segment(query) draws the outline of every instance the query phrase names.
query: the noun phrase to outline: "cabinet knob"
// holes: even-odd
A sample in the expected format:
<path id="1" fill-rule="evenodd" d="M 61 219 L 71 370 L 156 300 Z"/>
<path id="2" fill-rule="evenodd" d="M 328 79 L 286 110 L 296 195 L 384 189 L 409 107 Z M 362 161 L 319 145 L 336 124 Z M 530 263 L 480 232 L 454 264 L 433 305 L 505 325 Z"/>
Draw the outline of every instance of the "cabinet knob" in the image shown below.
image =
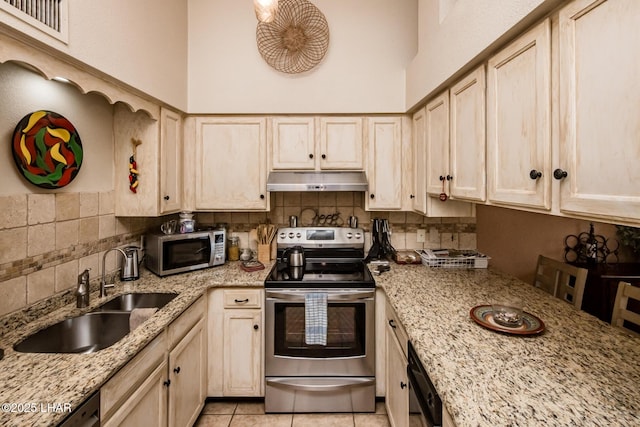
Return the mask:
<path id="1" fill-rule="evenodd" d="M 263 194 L 261 194 L 260 197 L 260 199 L 265 199 L 265 195 Z"/>
<path id="2" fill-rule="evenodd" d="M 173 369 L 173 371 L 177 374 L 179 374 L 181 370 L 181 369 L 179 366 Z"/>
<path id="3" fill-rule="evenodd" d="M 401 389 L 403 389 L 407 387 L 407 384 L 401 381 L 400 384 Z"/>
<path id="4" fill-rule="evenodd" d="M 440 174 L 439 179 L 440 181 L 444 181 L 445 179 L 445 177 L 441 175 Z"/>
<path id="5" fill-rule="evenodd" d="M 314 158 L 314 155 L 313 154 L 309 154 L 309 158 L 312 159 Z"/>
<path id="6" fill-rule="evenodd" d="M 324 154 L 321 155 L 322 159 L 326 159 L 326 155 Z"/>
<path id="7" fill-rule="evenodd" d="M 169 195 L 165 195 L 164 198 L 164 200 L 168 201 L 169 199 L 170 201 L 170 196 Z"/>
<path id="8" fill-rule="evenodd" d="M 446 178 L 447 181 L 451 181 L 453 178 L 453 176 L 449 175 L 447 175 Z"/>
<path id="9" fill-rule="evenodd" d="M 414 199 L 415 197 L 415 195 L 411 194 L 410 197 L 410 199 Z"/>
<path id="10" fill-rule="evenodd" d="M 260 327 L 256 324 L 253 325 L 254 330 L 258 330 L 259 328 Z"/>
<path id="11" fill-rule="evenodd" d="M 393 319 L 390 319 L 388 322 L 389 326 L 394 329 L 396 328 L 396 327 L 395 323 Z"/>
<path id="12" fill-rule="evenodd" d="M 171 382 L 168 378 L 167 380 L 163 382 L 163 384 L 165 387 L 169 387 L 171 383 Z"/>
<path id="13" fill-rule="evenodd" d="M 560 180 L 567 177 L 568 175 L 567 171 L 562 170 L 562 169 L 559 168 L 554 170 L 553 175 L 555 179 Z"/>
<path id="14" fill-rule="evenodd" d="M 376 198 L 375 197 L 375 194 L 371 194 L 370 197 L 372 199 Z"/>
<path id="15" fill-rule="evenodd" d="M 542 173 L 541 172 L 534 169 L 532 169 L 529 174 L 529 176 L 532 180 L 536 180 L 542 177 Z"/>

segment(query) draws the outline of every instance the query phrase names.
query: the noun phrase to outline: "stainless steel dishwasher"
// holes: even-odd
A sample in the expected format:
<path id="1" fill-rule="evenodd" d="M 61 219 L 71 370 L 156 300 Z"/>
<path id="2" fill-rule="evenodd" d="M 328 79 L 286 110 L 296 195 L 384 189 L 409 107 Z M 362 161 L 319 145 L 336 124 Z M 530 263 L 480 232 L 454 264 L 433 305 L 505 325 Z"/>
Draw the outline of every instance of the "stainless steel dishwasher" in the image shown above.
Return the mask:
<path id="1" fill-rule="evenodd" d="M 99 414 L 100 402 L 100 392 L 98 391 L 81 404 L 78 408 L 71 413 L 63 422 L 59 424 L 59 427 L 96 427 L 100 426 L 100 418 Z"/>

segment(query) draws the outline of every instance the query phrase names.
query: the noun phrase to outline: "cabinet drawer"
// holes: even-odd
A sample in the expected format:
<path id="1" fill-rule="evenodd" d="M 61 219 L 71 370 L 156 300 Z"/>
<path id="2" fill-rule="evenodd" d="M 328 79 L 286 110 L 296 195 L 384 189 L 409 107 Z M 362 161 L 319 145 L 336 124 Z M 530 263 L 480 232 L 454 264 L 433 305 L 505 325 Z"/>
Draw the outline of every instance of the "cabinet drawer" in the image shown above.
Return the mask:
<path id="1" fill-rule="evenodd" d="M 167 342 L 167 336 L 164 331 L 142 350 L 110 379 L 100 390 L 100 414 L 103 419 L 108 418 L 113 411 L 119 407 L 122 402 L 128 398 L 159 364 L 163 361 L 166 356 Z"/>
<path id="2" fill-rule="evenodd" d="M 260 289 L 236 289 L 232 290 L 223 290 L 223 303 L 225 309 L 241 308 L 261 308 L 262 304 L 262 293 Z"/>
<path id="3" fill-rule="evenodd" d="M 170 351 L 191 329 L 204 315 L 206 311 L 206 300 L 204 296 L 197 300 L 175 320 L 168 326 L 168 347 Z"/>

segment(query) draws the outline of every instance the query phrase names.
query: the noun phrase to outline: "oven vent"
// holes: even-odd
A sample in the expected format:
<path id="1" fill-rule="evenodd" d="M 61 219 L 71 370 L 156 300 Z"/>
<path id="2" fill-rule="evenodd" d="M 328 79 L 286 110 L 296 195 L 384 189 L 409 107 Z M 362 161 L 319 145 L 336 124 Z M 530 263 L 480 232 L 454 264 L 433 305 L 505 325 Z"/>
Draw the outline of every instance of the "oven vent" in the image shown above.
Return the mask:
<path id="1" fill-rule="evenodd" d="M 63 4 L 67 0 L 2 0 L 5 4 L 13 7 L 15 11 L 11 11 L 9 7 L 2 8 L 27 22 L 30 22 L 17 13 L 13 13 L 17 10 L 38 21 L 47 27 L 59 33 L 62 32 L 62 25 L 65 13 L 63 8 Z"/>

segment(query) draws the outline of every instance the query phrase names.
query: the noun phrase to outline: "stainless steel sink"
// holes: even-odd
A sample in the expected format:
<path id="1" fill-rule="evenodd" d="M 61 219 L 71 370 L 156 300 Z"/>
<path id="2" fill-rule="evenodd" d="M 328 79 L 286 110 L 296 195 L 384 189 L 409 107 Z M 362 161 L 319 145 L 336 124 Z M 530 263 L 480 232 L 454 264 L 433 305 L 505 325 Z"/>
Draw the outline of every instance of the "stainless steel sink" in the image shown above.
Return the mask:
<path id="1" fill-rule="evenodd" d="M 129 322 L 130 312 L 95 312 L 64 320 L 37 332 L 13 347 L 17 352 L 38 353 L 92 353 L 108 347 L 114 344 L 129 333 Z"/>
<path id="2" fill-rule="evenodd" d="M 160 309 L 166 305 L 176 297 L 177 297 L 177 293 L 126 293 L 118 296 L 93 310 L 94 312 L 107 311 L 124 311 L 129 312 L 136 308 L 156 308 Z"/>

